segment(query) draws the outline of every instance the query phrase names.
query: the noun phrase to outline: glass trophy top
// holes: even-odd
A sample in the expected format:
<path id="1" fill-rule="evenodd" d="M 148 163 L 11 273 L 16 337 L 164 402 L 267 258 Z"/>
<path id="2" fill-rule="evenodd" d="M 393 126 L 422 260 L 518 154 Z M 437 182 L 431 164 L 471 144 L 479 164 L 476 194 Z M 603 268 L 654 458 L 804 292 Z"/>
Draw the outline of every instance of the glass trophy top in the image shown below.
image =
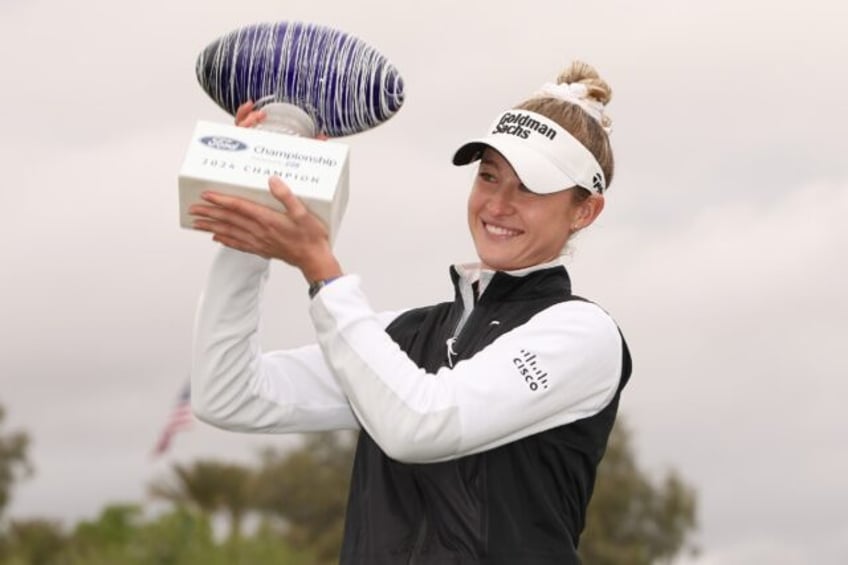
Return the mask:
<path id="1" fill-rule="evenodd" d="M 196 71 L 200 85 L 221 108 L 233 115 L 239 106 L 247 100 L 291 104 L 303 110 L 313 121 L 317 130 L 333 137 L 345 136 L 366 130 L 385 122 L 400 109 L 404 99 L 403 82 L 396 68 L 381 54 L 361 40 L 338 30 L 312 24 L 292 22 L 258 24 L 242 27 L 212 42 L 197 56 Z"/>

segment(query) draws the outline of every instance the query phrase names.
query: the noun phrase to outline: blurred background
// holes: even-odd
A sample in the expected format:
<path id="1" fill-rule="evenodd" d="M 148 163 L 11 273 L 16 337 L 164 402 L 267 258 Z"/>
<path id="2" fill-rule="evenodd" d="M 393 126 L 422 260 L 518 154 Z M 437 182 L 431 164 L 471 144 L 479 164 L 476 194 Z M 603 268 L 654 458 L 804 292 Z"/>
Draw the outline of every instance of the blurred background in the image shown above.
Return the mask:
<path id="1" fill-rule="evenodd" d="M 619 321 L 634 355 L 634 375 L 622 399 L 621 465 L 604 472 L 633 479 L 634 494 L 672 510 L 654 516 L 667 538 L 638 541 L 654 548 L 651 559 L 686 565 L 848 563 L 848 422 L 841 407 L 848 388 L 845 321 L 848 317 L 848 203 L 846 30 L 848 4 L 834 0 L 687 3 L 663 1 L 584 3 L 556 1 L 392 3 L 384 0 L 280 2 L 145 2 L 2 0 L 0 4 L 0 160 L 2 164 L 0 240 L 0 407 L 0 528 L 6 545 L 36 538 L 32 546 L 60 548 L 73 535 L 79 552 L 125 536 L 141 535 L 148 547 L 240 547 L 232 536 L 262 540 L 247 553 L 220 557 L 221 562 L 320 562 L 334 542 L 335 521 L 323 533 L 291 514 L 316 500 L 297 501 L 298 493 L 334 492 L 320 507 L 338 513 L 343 498 L 347 436 L 289 437 L 243 436 L 192 423 L 158 456 L 153 454 L 187 381 L 194 309 L 215 247 L 206 236 L 178 228 L 176 177 L 196 120 L 230 121 L 195 82 L 194 59 L 206 44 L 244 24 L 283 20 L 307 21 L 338 28 L 364 39 L 393 61 L 405 80 L 407 99 L 400 113 L 379 128 L 344 139 L 351 149 L 351 198 L 335 249 L 347 271 L 360 274 L 373 306 L 381 310 L 431 303 L 451 297 L 447 266 L 475 258 L 465 223 L 465 203 L 474 170 L 450 166 L 452 151 L 465 139 L 482 133 L 496 114 L 525 99 L 575 57 L 593 64 L 615 91 L 610 106 L 617 168 L 603 216 L 574 242 L 566 259 L 577 293 L 597 301 Z M 268 349 L 312 341 L 301 276 L 276 264 L 267 291 L 263 340 Z M 238 474 L 296 477 L 312 468 L 336 470 L 316 483 L 293 483 L 241 512 L 238 488 L 222 503 L 226 485 L 254 484 Z M 211 473 L 218 490 L 206 499 L 187 487 Z M 612 563 L 641 563 L 637 557 L 618 555 Z"/>

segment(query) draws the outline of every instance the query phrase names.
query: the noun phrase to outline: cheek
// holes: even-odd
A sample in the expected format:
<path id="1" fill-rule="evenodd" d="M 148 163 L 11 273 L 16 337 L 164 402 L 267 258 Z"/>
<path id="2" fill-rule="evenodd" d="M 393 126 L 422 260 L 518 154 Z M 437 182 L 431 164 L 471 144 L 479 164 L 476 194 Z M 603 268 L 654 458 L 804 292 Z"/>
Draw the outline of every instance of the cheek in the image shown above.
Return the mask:
<path id="1" fill-rule="evenodd" d="M 467 206 L 467 224 L 470 231 L 473 235 L 476 214 L 475 211 L 475 206 L 473 193 L 468 197 Z"/>
<path id="2" fill-rule="evenodd" d="M 532 210 L 529 210 L 525 219 L 532 225 L 536 227 L 538 235 L 545 240 L 564 243 L 569 234 L 569 228 L 571 224 L 571 211 L 570 207 L 559 201 L 547 201 L 541 206 L 534 206 Z"/>
<path id="3" fill-rule="evenodd" d="M 481 199 L 478 191 L 473 187 L 468 197 L 467 206 L 467 210 L 469 221 L 480 211 L 481 205 Z"/>

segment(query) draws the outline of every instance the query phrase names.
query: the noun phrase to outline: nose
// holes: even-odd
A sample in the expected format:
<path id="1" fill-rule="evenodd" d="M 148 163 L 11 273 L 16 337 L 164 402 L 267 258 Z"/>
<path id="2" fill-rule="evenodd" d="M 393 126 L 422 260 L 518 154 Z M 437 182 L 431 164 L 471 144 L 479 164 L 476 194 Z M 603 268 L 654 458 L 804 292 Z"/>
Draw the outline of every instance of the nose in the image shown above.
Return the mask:
<path id="1" fill-rule="evenodd" d="M 513 191 L 507 187 L 502 187 L 497 190 L 492 192 L 486 204 L 487 209 L 491 214 L 499 216 L 511 214 L 514 210 Z"/>

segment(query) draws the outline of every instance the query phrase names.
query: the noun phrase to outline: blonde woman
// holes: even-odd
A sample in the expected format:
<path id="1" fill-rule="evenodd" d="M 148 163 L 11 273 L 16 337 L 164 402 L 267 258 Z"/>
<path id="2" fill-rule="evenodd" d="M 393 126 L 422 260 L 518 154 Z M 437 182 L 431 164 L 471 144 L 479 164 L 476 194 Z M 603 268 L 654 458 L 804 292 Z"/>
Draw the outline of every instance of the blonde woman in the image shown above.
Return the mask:
<path id="1" fill-rule="evenodd" d="M 590 66 L 577 62 L 525 102 L 498 115 L 484 135 L 461 146 L 452 157 L 455 165 L 477 164 L 478 170 L 468 201 L 468 225 L 480 261 L 450 268 L 456 296 L 450 301 L 394 313 L 376 313 L 370 307 L 355 275 L 345 273 L 331 250 L 324 227 L 278 178 L 269 180 L 271 191 L 287 208 L 285 214 L 221 194 L 205 194 L 207 204 L 194 207 L 197 228 L 209 231 L 224 246 L 214 262 L 200 307 L 195 338 L 191 399 L 197 416 L 214 425 L 234 431 L 283 433 L 341 429 L 360 429 L 340 561 L 344 564 L 578 564 L 577 547 L 596 474 L 631 366 L 626 345 L 613 319 L 597 305 L 572 294 L 569 275 L 558 259 L 571 236 L 592 224 L 601 212 L 614 169 L 605 108 L 611 90 Z M 310 309 L 318 344 L 292 350 L 261 352 L 257 337 L 261 292 L 271 258 L 297 267 L 309 283 Z M 263 117 L 248 104 L 237 115 L 239 125 L 252 126 Z"/>

